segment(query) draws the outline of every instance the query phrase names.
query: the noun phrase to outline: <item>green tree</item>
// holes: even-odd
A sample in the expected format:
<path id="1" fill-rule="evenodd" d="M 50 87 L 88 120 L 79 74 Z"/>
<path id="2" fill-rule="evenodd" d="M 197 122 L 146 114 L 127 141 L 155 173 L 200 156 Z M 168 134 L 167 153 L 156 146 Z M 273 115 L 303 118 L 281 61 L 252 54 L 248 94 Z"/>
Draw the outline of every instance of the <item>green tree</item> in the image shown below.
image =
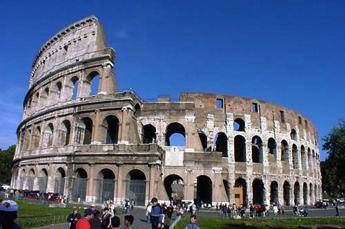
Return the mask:
<path id="1" fill-rule="evenodd" d="M 11 166 L 15 151 L 15 145 L 13 145 L 8 148 L 8 149 L 1 151 L 0 152 L 0 182 L 3 183 L 9 184 L 11 180 Z"/>
<path id="2" fill-rule="evenodd" d="M 329 134 L 323 138 L 324 142 L 323 146 L 323 150 L 326 150 L 328 155 L 327 159 L 321 163 L 321 169 L 322 175 L 323 189 L 329 196 L 333 197 L 337 197 L 344 196 L 345 192 L 345 120 L 341 120 L 338 126 L 333 128 Z"/>

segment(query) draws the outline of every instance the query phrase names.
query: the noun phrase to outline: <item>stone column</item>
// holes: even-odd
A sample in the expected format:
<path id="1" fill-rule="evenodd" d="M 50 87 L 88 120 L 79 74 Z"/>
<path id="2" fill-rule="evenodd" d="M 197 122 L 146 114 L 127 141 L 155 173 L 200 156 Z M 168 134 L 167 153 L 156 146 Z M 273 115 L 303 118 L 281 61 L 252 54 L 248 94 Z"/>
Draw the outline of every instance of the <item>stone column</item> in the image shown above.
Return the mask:
<path id="1" fill-rule="evenodd" d="M 115 76 L 113 73 L 113 63 L 109 62 L 107 62 L 103 64 L 103 66 L 100 77 L 99 94 L 111 94 L 117 92 L 117 86 Z"/>
<path id="2" fill-rule="evenodd" d="M 86 201 L 87 202 L 93 202 L 93 204 L 96 200 L 96 197 L 94 181 L 94 172 L 95 168 L 94 164 L 90 164 L 89 167 L 88 179 L 87 184 Z"/>
<path id="3" fill-rule="evenodd" d="M 117 180 L 116 197 L 116 202 L 117 204 L 121 204 L 121 201 L 124 199 L 125 195 L 125 190 L 123 186 L 123 179 L 124 181 L 123 172 L 123 166 L 122 164 L 118 164 L 117 167 Z"/>
<path id="4" fill-rule="evenodd" d="M 156 171 L 155 165 L 151 164 L 153 165 L 149 165 L 149 174 L 150 178 L 149 183 L 149 194 L 147 199 L 146 202 L 152 198 L 154 197 L 155 193 L 157 193 L 157 190 L 155 190 L 155 169 Z"/>
<path id="5" fill-rule="evenodd" d="M 123 107 L 122 110 L 122 120 L 121 125 L 119 129 L 120 129 L 119 144 L 129 144 L 129 135 L 128 131 L 129 122 L 128 120 L 131 115 L 132 111 L 132 108 L 128 107 Z"/>
<path id="6" fill-rule="evenodd" d="M 185 171 L 187 179 L 186 183 L 185 184 L 185 201 L 193 201 L 196 197 L 194 191 L 194 179 L 193 181 L 194 176 L 191 174 L 193 173 L 192 169 L 186 169 Z"/>
<path id="7" fill-rule="evenodd" d="M 55 180 L 55 175 L 56 175 L 54 170 L 54 166 L 51 164 L 49 164 L 48 167 L 48 174 L 49 174 L 47 178 L 47 183 L 46 192 L 50 192 L 52 193 L 54 192 Z"/>
<path id="8" fill-rule="evenodd" d="M 105 140 L 101 138 L 104 136 L 102 133 L 103 130 L 101 117 L 100 110 L 97 109 L 96 111 L 95 109 L 94 129 L 93 134 L 93 139 L 92 144 L 101 144 L 106 141 Z"/>

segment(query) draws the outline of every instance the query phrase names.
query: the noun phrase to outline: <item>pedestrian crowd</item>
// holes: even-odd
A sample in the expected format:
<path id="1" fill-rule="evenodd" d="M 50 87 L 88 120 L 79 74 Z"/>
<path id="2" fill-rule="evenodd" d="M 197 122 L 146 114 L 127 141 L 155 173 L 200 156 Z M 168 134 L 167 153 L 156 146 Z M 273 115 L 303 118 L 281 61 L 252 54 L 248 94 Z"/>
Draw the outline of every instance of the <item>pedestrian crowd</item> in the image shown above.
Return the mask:
<path id="1" fill-rule="evenodd" d="M 234 203 L 232 205 L 229 203 L 224 203 L 218 204 L 217 202 L 216 208 L 219 212 L 220 216 L 225 217 L 239 218 L 246 217 L 246 216 L 251 218 L 258 217 L 265 217 L 271 215 L 275 216 L 284 214 L 284 210 L 282 206 L 278 204 L 273 204 L 272 206 L 261 204 L 254 204 L 254 205 L 250 203 L 248 207 L 244 205 L 238 206 Z"/>
<path id="2" fill-rule="evenodd" d="M 78 208 L 74 207 L 72 213 L 68 215 L 67 220 L 70 229 L 113 229 L 120 228 L 121 224 L 121 220 L 119 216 L 116 215 L 116 211 L 111 209 L 107 207 L 103 208 L 101 212 L 93 207 L 86 208 L 83 216 L 78 212 Z M 130 229 L 132 224 L 133 224 L 134 218 L 132 215 L 125 215 L 123 224 L 125 229 Z"/>

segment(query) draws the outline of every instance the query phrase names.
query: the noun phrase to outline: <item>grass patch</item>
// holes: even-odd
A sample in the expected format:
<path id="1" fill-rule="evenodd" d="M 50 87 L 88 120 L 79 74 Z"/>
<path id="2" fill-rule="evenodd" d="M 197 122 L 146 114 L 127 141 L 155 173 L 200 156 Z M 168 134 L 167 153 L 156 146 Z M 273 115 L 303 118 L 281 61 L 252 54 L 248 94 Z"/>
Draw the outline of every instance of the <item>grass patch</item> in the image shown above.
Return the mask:
<path id="1" fill-rule="evenodd" d="M 68 214 L 72 213 L 72 208 L 56 207 L 52 207 L 34 202 L 30 202 L 21 200 L 15 202 L 17 202 L 19 206 L 18 219 L 15 221 L 24 228 L 29 228 L 61 223 L 65 223 L 67 219 Z M 84 212 L 81 209 L 80 212 Z"/>
<path id="2" fill-rule="evenodd" d="M 248 219 L 250 218 L 242 219 L 235 219 L 215 217 L 211 217 L 199 216 L 197 220 L 200 228 L 205 228 L 209 229 L 216 228 L 249 228 L 253 229 L 270 228 L 298 228 L 302 226 L 319 225 L 337 225 L 342 227 L 340 228 L 345 228 L 345 218 L 339 217 L 310 218 L 286 218 L 282 219 L 274 218 L 260 218 Z M 185 216 L 181 220 L 175 227 L 177 229 L 184 229 L 186 225 L 189 221 L 189 217 Z"/>

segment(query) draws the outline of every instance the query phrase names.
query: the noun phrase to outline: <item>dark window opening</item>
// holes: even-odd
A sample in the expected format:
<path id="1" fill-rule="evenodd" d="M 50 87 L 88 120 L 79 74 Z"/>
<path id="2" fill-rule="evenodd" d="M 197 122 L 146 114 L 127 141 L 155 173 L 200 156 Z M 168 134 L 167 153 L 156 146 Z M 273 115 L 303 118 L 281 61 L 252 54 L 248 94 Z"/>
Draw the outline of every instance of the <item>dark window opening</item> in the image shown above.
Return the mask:
<path id="1" fill-rule="evenodd" d="M 245 124 L 244 120 L 240 118 L 236 118 L 234 121 L 233 126 L 233 130 L 236 131 L 245 131 Z"/>
<path id="2" fill-rule="evenodd" d="M 264 185 L 262 180 L 260 179 L 255 179 L 253 182 L 252 186 L 253 190 L 253 204 L 263 204 L 264 202 Z"/>
<path id="3" fill-rule="evenodd" d="M 294 170 L 295 169 L 298 169 L 298 150 L 296 145 L 294 144 L 292 148 L 293 165 Z"/>
<path id="4" fill-rule="evenodd" d="M 281 161 L 288 161 L 289 159 L 289 151 L 288 144 L 284 139 L 281 143 Z"/>
<path id="5" fill-rule="evenodd" d="M 292 129 L 290 135 L 291 139 L 296 141 L 297 139 L 297 133 L 295 129 Z"/>
<path id="6" fill-rule="evenodd" d="M 285 121 L 285 115 L 284 111 L 280 111 L 280 119 L 283 124 Z"/>
<path id="7" fill-rule="evenodd" d="M 103 124 L 103 125 L 106 129 L 106 136 L 105 143 L 108 144 L 117 144 L 118 140 L 119 121 L 116 116 L 107 116 L 104 121 Z"/>
<path id="8" fill-rule="evenodd" d="M 300 115 L 298 118 L 298 120 L 300 125 L 302 125 L 302 119 Z"/>
<path id="9" fill-rule="evenodd" d="M 255 113 L 259 112 L 259 107 L 257 103 L 252 103 L 251 107 L 251 111 L 253 112 L 257 112 Z"/>
<path id="10" fill-rule="evenodd" d="M 93 124 L 91 119 L 89 118 L 83 118 L 82 121 L 84 125 L 84 135 L 83 144 L 91 144 L 92 134 Z"/>
<path id="11" fill-rule="evenodd" d="M 262 147 L 262 141 L 260 137 L 256 136 L 255 135 L 252 139 L 252 159 L 253 163 L 261 163 L 263 162 Z"/>
<path id="12" fill-rule="evenodd" d="M 225 133 L 221 132 L 217 134 L 216 139 L 216 151 L 221 152 L 222 152 L 222 157 L 228 157 L 228 152 L 227 137 Z"/>
<path id="13" fill-rule="evenodd" d="M 155 143 L 156 141 L 156 129 L 153 125 L 149 124 L 148 124 L 144 126 L 143 127 L 143 143 L 146 144 Z"/>
<path id="14" fill-rule="evenodd" d="M 217 108 L 219 108 L 219 109 L 223 108 L 224 104 L 223 103 L 223 99 L 218 98 L 217 101 Z"/>
<path id="15" fill-rule="evenodd" d="M 246 145 L 245 138 L 243 136 L 237 135 L 234 140 L 235 159 L 236 162 L 246 162 Z"/>
<path id="16" fill-rule="evenodd" d="M 275 156 L 276 152 L 276 148 L 277 148 L 276 142 L 273 138 L 269 138 L 268 142 L 268 146 L 269 152 L 270 154 L 274 154 Z"/>
<path id="17" fill-rule="evenodd" d="M 207 149 L 207 137 L 205 133 L 201 132 L 198 133 L 201 143 L 202 147 L 204 151 Z"/>

